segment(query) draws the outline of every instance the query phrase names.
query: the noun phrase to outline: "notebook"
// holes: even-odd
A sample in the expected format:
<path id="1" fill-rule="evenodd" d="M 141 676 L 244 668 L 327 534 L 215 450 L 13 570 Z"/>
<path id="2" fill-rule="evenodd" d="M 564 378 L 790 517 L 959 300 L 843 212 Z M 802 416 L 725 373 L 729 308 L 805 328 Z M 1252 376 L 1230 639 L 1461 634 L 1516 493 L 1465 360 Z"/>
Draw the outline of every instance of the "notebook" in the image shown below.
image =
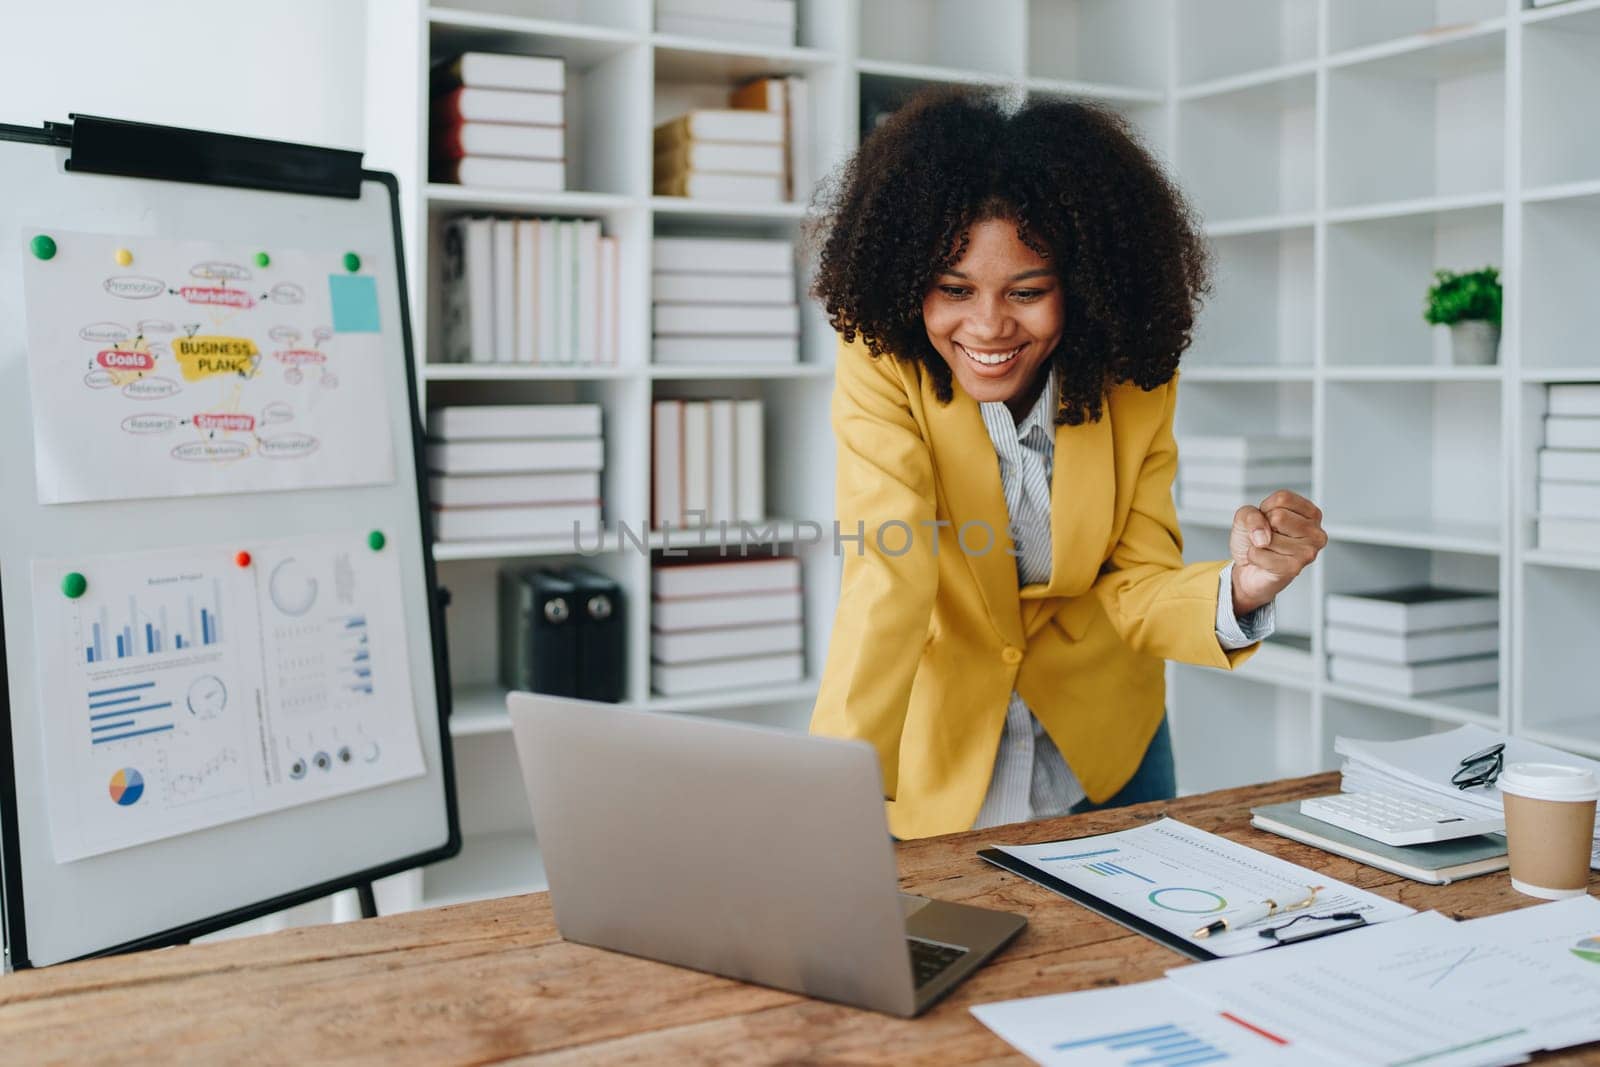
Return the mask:
<path id="1" fill-rule="evenodd" d="M 1440 885 L 1463 879 L 1506 869 L 1509 864 L 1505 837 L 1493 834 L 1414 846 L 1390 846 L 1300 813 L 1298 800 L 1252 809 L 1252 826 L 1423 883 Z"/>

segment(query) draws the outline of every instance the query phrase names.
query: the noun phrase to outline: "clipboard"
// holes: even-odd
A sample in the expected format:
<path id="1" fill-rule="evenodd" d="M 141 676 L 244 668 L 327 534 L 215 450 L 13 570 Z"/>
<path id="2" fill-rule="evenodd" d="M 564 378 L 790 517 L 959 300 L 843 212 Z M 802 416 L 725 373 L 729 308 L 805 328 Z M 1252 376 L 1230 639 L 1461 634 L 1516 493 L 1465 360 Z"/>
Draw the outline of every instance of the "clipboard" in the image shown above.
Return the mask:
<path id="1" fill-rule="evenodd" d="M 986 848 L 978 851 L 979 858 L 1065 897 L 1126 928 L 1151 939 L 1191 959 L 1202 961 L 1216 960 L 1222 957 L 1092 894 L 997 848 Z"/>

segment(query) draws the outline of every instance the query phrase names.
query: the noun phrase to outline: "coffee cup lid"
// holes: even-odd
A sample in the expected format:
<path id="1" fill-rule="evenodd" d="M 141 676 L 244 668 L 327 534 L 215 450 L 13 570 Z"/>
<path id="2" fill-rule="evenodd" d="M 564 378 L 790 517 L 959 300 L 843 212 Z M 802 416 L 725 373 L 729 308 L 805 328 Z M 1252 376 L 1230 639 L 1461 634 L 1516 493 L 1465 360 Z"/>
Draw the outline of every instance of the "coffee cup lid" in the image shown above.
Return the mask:
<path id="1" fill-rule="evenodd" d="M 1546 763 L 1515 763 L 1507 766 L 1498 778 L 1496 784 L 1502 792 L 1533 799 L 1576 802 L 1600 799 L 1600 781 L 1592 771 L 1576 767 Z"/>

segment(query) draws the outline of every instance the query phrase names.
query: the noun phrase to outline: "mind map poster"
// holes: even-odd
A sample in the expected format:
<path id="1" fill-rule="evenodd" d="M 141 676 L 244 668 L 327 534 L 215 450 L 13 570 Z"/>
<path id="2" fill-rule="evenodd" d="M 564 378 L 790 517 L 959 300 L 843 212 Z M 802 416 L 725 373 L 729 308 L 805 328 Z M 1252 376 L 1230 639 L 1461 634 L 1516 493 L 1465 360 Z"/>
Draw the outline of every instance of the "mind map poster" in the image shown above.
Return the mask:
<path id="1" fill-rule="evenodd" d="M 376 278 L 342 250 L 256 249 L 202 241 L 66 232 L 27 231 L 23 243 L 29 371 L 34 416 L 37 488 L 41 504 L 384 484 L 396 478 L 385 380 L 386 360 L 379 320 Z"/>

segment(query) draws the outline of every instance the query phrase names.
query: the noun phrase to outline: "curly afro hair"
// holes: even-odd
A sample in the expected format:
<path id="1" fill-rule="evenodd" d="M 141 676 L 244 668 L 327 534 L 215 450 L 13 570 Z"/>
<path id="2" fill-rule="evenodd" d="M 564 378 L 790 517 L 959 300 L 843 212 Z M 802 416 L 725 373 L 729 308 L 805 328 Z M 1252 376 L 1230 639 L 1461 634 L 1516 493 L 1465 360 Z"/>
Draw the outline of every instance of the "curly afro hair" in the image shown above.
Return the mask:
<path id="1" fill-rule="evenodd" d="M 851 343 L 860 335 L 873 358 L 886 354 L 922 364 L 943 403 L 953 398 L 951 371 L 927 338 L 922 316 L 923 299 L 939 275 L 965 255 L 971 225 L 994 218 L 1014 221 L 1021 241 L 1057 268 L 1067 308 L 1061 341 L 1051 357 L 1061 386 L 1055 422 L 1073 425 L 1100 419 L 1104 389 L 1127 381 L 1149 391 L 1170 382 L 1189 342 L 1201 298 L 1208 290 L 1208 257 L 1195 219 L 1183 197 L 1119 115 L 1097 105 L 1062 99 L 1036 99 L 1013 111 L 989 91 L 941 87 L 921 92 L 889 117 L 819 191 L 806 230 L 820 261 L 811 294 L 823 304 L 832 327 Z"/>

